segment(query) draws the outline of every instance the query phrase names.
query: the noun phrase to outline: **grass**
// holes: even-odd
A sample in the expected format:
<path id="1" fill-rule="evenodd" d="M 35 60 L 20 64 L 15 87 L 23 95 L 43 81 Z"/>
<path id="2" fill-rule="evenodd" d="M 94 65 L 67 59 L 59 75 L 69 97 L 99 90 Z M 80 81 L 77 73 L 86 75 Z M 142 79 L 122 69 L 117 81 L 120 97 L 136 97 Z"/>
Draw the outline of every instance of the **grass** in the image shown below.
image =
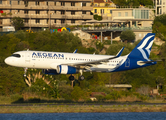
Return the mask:
<path id="1" fill-rule="evenodd" d="M 11 106 L 13 107 L 6 106 L 0 107 L 0 113 L 68 113 L 89 112 L 166 112 L 166 105 L 158 106 L 152 106 L 154 105 L 148 106 L 135 105 L 127 106 L 129 105 L 124 106 L 112 105 L 101 105 L 103 106 L 97 105 L 64 105 L 46 106 L 39 106 L 36 105 L 32 106 L 23 106 L 25 107 L 19 106 Z"/>
<path id="2" fill-rule="evenodd" d="M 10 104 L 14 101 L 10 98 L 12 97 L 0 96 L 0 104 Z"/>
<path id="3" fill-rule="evenodd" d="M 129 102 L 120 101 L 100 102 L 86 102 L 84 105 L 84 102 L 77 102 L 60 100 L 44 98 L 39 98 L 36 96 L 32 99 L 28 98 L 24 100 L 22 96 L 17 94 L 9 96 L 0 96 L 0 103 L 1 105 L 4 104 L 14 105 L 15 106 L 0 106 L 0 113 L 68 113 L 88 112 L 166 112 L 166 105 L 147 105 L 141 104 L 139 106 L 138 102 Z M 165 103 L 166 101 L 162 100 L 149 100 L 143 101 L 146 103 Z M 134 105 L 130 104 L 117 104 L 120 103 L 135 103 Z M 17 106 L 17 104 L 22 105 L 24 106 Z M 112 104 L 110 103 L 118 103 L 116 104 L 110 105 Z M 32 105 L 30 106 L 25 106 L 27 105 Z M 141 102 L 141 101 L 139 102 L 140 104 Z M 46 104 L 49 103 L 49 105 Z M 73 105 L 68 105 L 71 104 Z"/>

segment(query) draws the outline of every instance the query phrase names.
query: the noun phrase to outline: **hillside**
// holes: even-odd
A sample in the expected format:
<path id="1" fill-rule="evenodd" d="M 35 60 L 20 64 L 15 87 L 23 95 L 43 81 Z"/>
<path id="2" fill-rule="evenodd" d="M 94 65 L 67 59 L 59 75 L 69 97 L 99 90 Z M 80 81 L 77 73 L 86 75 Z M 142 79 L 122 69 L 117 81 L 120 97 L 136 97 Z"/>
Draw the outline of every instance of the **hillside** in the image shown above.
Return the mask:
<path id="1" fill-rule="evenodd" d="M 145 97 L 149 94 L 144 94 L 136 90 L 143 89 L 145 85 L 147 89 L 148 87 L 147 93 L 158 85 L 163 87 L 159 89 L 161 93 L 166 93 L 165 83 L 166 77 L 166 71 L 164 62 L 161 62 L 154 66 L 127 71 L 114 73 L 84 73 L 85 79 L 84 81 L 80 81 L 77 78 L 73 82 L 74 87 L 70 86 L 72 82 L 68 80 L 69 75 L 56 75 L 52 76 L 44 75 L 41 70 L 33 69 L 28 69 L 27 75 L 29 76 L 27 79 L 29 84 L 27 84 L 26 80 L 23 76 L 23 69 L 21 68 L 12 67 L 8 66 L 3 62 L 6 57 L 11 55 L 12 53 L 16 51 L 29 49 L 32 50 L 53 51 L 72 52 L 77 48 L 79 53 L 87 53 L 91 54 L 95 53 L 98 54 L 103 50 L 103 46 L 108 46 L 104 48 L 107 55 L 115 55 L 124 45 L 125 47 L 122 56 L 128 54 L 135 46 L 137 42 L 133 44 L 125 43 L 115 43 L 111 45 L 108 43 L 101 43 L 94 41 L 90 42 L 86 47 L 82 44 L 81 40 L 76 36 L 69 32 L 55 32 L 51 34 L 49 31 L 45 31 L 33 33 L 28 33 L 23 31 L 19 31 L 15 33 L 6 34 L 0 37 L 0 56 L 1 60 L 0 69 L 0 96 L 14 96 L 16 102 L 18 97 L 22 102 L 24 101 L 30 101 L 34 98 L 40 99 L 44 98 L 48 98 L 60 100 L 89 101 L 92 92 L 104 92 L 106 96 L 97 95 L 98 100 L 104 101 L 108 100 L 112 101 L 127 97 L 133 97 L 133 100 L 145 100 L 150 98 Z M 115 91 L 114 89 L 105 87 L 105 84 L 132 84 L 132 91 Z M 165 43 L 164 47 L 156 46 L 152 46 L 155 52 L 158 48 L 161 52 L 160 56 L 152 53 L 150 57 L 151 59 L 156 58 L 160 59 L 161 57 L 165 57 Z M 79 76 L 75 75 L 76 78 Z"/>

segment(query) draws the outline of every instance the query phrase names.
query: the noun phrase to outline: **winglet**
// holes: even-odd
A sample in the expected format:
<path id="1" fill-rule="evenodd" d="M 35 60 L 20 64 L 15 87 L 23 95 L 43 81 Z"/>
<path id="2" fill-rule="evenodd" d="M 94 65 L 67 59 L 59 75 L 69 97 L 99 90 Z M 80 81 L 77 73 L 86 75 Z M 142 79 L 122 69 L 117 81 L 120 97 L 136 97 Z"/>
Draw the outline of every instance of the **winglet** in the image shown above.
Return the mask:
<path id="1" fill-rule="evenodd" d="M 124 49 L 124 47 L 117 53 L 116 57 L 120 57 Z"/>
<path id="2" fill-rule="evenodd" d="M 72 53 L 76 53 L 78 49 L 77 49 Z"/>

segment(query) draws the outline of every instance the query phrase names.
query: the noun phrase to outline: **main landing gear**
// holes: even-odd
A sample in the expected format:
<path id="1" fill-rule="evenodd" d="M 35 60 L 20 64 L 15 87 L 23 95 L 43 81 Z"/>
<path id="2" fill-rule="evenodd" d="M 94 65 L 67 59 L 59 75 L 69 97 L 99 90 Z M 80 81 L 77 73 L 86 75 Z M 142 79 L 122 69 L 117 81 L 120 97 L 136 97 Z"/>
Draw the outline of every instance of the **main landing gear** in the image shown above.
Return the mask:
<path id="1" fill-rule="evenodd" d="M 79 80 L 84 80 L 85 78 L 82 74 L 82 70 L 80 70 L 80 74 L 82 75 L 79 76 Z M 73 75 L 72 74 L 69 76 L 69 80 L 73 81 L 75 79 Z"/>
<path id="2" fill-rule="evenodd" d="M 79 76 L 79 80 L 84 80 L 86 78 L 81 74 L 83 74 L 83 70 L 81 70 L 79 71 L 81 75 Z"/>
<path id="3" fill-rule="evenodd" d="M 80 75 L 79 78 L 79 80 L 84 80 L 86 78 L 82 75 Z"/>
<path id="4" fill-rule="evenodd" d="M 75 79 L 73 75 L 70 75 L 69 78 L 70 81 L 73 81 Z M 79 78 L 79 80 L 84 80 L 86 78 L 82 75 L 80 75 Z"/>
<path id="5" fill-rule="evenodd" d="M 73 81 L 74 80 L 74 76 L 70 75 L 69 78 L 70 81 Z"/>

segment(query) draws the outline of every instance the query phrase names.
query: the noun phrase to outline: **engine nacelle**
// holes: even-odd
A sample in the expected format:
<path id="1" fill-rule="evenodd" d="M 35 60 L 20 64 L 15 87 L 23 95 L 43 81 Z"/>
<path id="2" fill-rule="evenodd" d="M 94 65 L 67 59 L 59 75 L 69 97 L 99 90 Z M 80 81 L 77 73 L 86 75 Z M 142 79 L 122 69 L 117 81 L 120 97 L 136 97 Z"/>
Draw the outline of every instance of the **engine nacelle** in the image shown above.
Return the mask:
<path id="1" fill-rule="evenodd" d="M 74 74 L 79 72 L 79 70 L 74 67 L 73 67 L 66 65 L 58 65 L 57 68 L 57 73 L 62 74 Z"/>
<path id="2" fill-rule="evenodd" d="M 45 74 L 52 75 L 57 75 L 58 74 L 56 70 L 52 69 L 44 69 L 41 71 Z"/>

